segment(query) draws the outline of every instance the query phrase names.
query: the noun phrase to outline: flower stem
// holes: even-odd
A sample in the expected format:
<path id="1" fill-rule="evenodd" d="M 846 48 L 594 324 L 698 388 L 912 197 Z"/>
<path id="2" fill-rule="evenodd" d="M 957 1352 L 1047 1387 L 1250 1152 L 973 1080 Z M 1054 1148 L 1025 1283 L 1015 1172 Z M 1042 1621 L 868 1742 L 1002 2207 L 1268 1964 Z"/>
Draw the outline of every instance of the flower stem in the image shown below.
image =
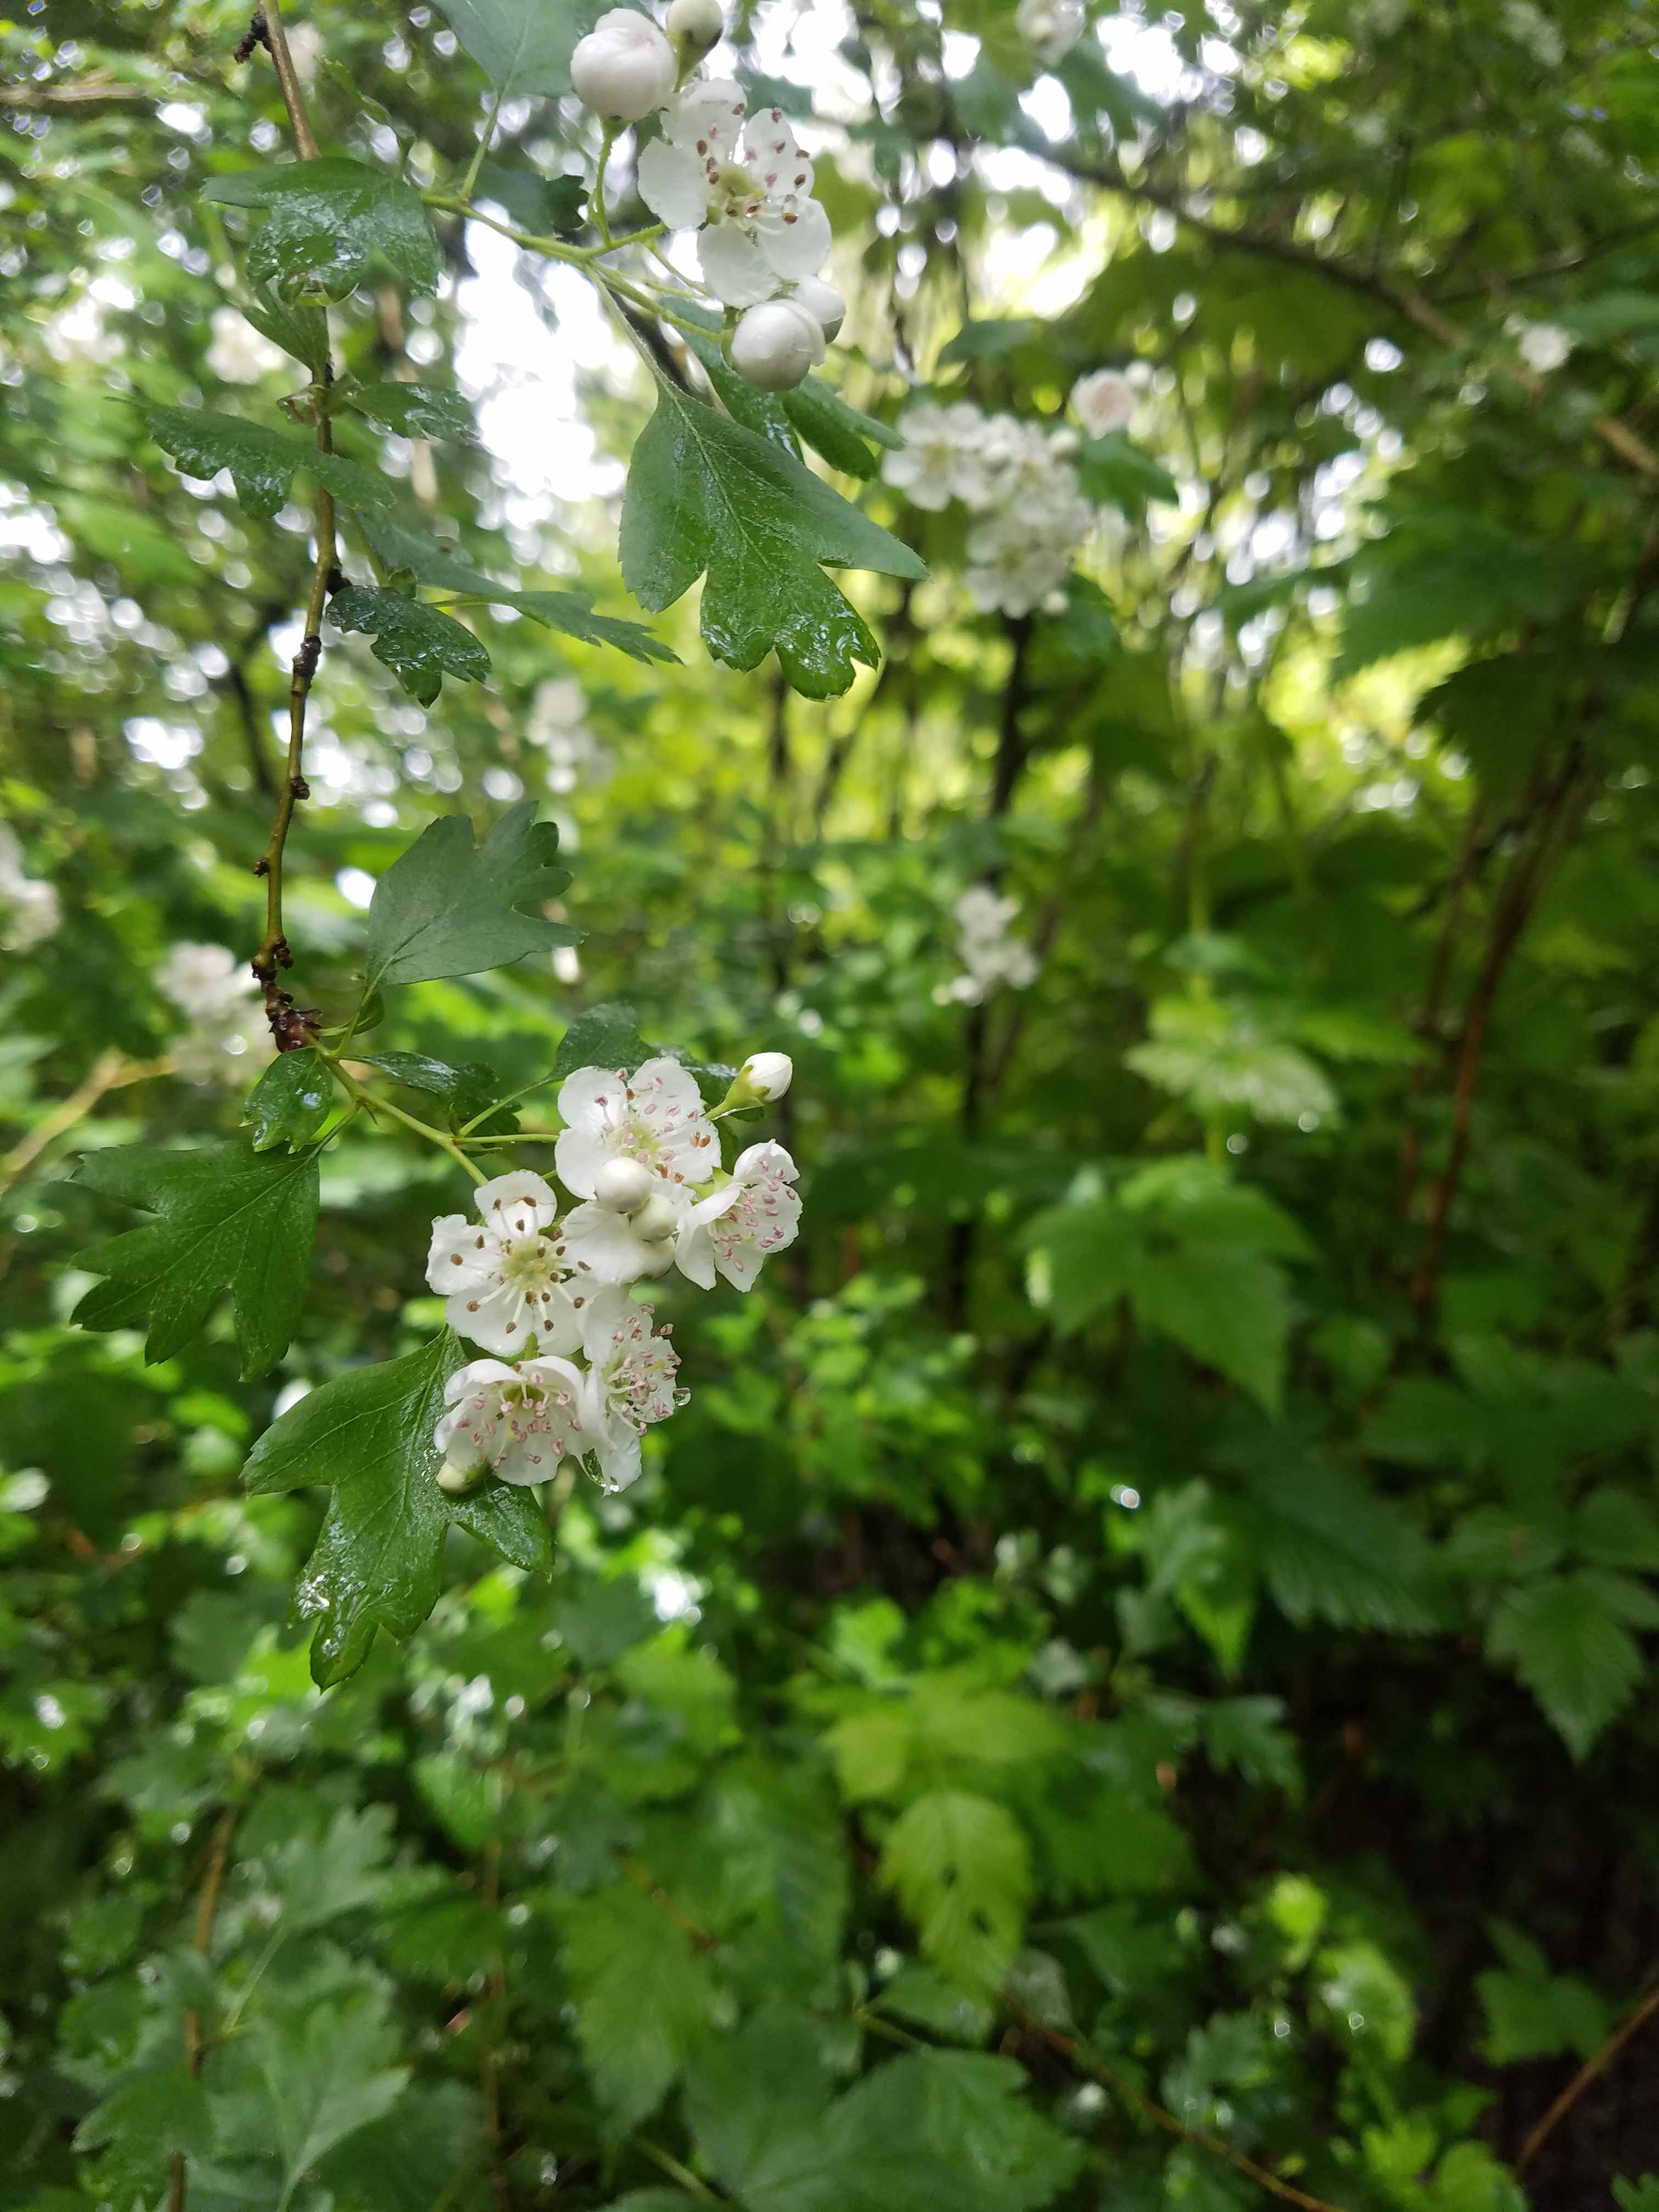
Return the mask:
<path id="1" fill-rule="evenodd" d="M 458 196 L 464 200 L 470 199 L 494 136 L 506 95 L 505 85 L 497 88 Z"/>
<path id="2" fill-rule="evenodd" d="M 477 1185 L 489 1179 L 466 1156 L 453 1136 L 422 1121 L 386 1098 L 374 1097 L 346 1072 L 337 1056 L 324 1051 L 321 1054 L 334 1076 L 356 1104 L 373 1116 L 382 1111 L 450 1155 Z"/>

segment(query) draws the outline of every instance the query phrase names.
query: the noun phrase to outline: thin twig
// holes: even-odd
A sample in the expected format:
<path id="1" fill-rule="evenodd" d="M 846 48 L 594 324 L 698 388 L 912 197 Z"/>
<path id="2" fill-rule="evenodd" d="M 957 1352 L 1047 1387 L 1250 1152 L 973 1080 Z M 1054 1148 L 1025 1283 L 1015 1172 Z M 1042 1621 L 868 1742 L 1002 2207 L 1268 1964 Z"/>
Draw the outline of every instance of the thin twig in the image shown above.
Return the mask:
<path id="1" fill-rule="evenodd" d="M 1006 1993 L 999 1999 L 1003 2009 L 1017 2021 L 1024 2032 L 1039 2039 L 1077 2070 L 1093 2076 L 1170 2136 L 1205 2148 L 1279 2198 L 1303 2208 L 1303 2212 L 1340 2212 L 1340 2209 L 1298 2189 L 1259 2165 L 1218 2136 L 1185 2124 L 1095 2057 L 1085 2051 L 1076 2041 L 1049 2027 Z"/>
<path id="2" fill-rule="evenodd" d="M 216 1827 L 198 1901 L 191 1945 L 198 1955 L 205 1958 L 210 1951 L 219 1898 L 228 1863 L 229 1848 L 239 1816 L 239 1808 L 232 1806 L 224 1809 Z M 205 2052 L 200 2014 L 191 2008 L 184 2014 L 185 2061 L 191 2078 L 199 2077 Z M 167 2212 L 185 2212 L 188 2184 L 188 2155 L 183 2152 L 174 2152 L 170 2160 Z"/>
<path id="3" fill-rule="evenodd" d="M 688 1916 L 644 1865 L 629 1856 L 622 1862 L 624 1873 L 685 1932 L 696 1949 L 705 1952 L 720 1948 L 720 1939 Z"/>
<path id="4" fill-rule="evenodd" d="M 293 963 L 283 926 L 283 892 L 285 847 L 296 803 L 310 795 L 303 774 L 304 737 L 308 700 L 321 654 L 321 624 L 330 588 L 337 581 L 336 518 L 332 495 L 319 483 L 315 501 L 315 559 L 301 638 L 292 663 L 289 688 L 289 732 L 283 781 L 270 836 L 254 872 L 267 880 L 266 926 L 252 967 L 264 990 L 266 1015 L 278 1050 L 292 1050 L 313 1042 L 317 1024 L 312 1016 L 295 1011 L 292 996 L 278 986 L 277 973 Z M 263 0 L 238 54 L 245 58 L 254 46 L 263 46 L 271 58 L 296 154 L 301 161 L 316 159 L 319 149 L 288 43 L 278 0 Z M 333 451 L 331 419 L 324 410 L 316 420 L 316 440 L 319 455 Z M 332 360 L 325 353 L 320 378 L 325 387 L 332 381 Z"/>
<path id="5" fill-rule="evenodd" d="M 1527 2136 L 1514 2166 L 1517 2175 L 1522 2172 L 1589 2085 L 1602 2074 L 1646 2023 L 1659 2013 L 1659 1984 L 1656 1984 L 1598 2050 L 1580 2069 Z"/>
<path id="6" fill-rule="evenodd" d="M 0 1197 L 28 1170 L 52 1142 L 82 1121 L 106 1092 L 154 1077 L 173 1073 L 173 1062 L 167 1057 L 148 1061 L 131 1061 L 117 1048 L 103 1054 L 84 1082 L 0 1160 Z"/>

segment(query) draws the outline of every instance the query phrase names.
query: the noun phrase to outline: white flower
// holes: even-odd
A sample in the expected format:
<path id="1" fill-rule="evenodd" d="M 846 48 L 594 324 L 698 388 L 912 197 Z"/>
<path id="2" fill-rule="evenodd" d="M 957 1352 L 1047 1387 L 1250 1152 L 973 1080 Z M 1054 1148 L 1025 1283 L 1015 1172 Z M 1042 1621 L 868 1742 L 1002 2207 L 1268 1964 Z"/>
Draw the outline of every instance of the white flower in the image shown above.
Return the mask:
<path id="1" fill-rule="evenodd" d="M 571 1271 L 563 1241 L 555 1237 L 558 1199 L 547 1183 L 535 1174 L 520 1170 L 480 1185 L 475 1194 L 480 1220 L 458 1214 L 434 1219 L 427 1267 L 428 1286 L 446 1298 L 446 1320 L 456 1332 L 494 1353 L 523 1352 L 533 1334 L 538 1352 L 569 1352 L 580 1342 L 580 1324 L 565 1279 Z"/>
<path id="2" fill-rule="evenodd" d="M 187 1032 L 173 1039 L 169 1054 L 177 1074 L 198 1082 L 216 1082 L 234 1088 L 245 1088 L 258 1071 L 275 1056 L 275 1045 L 262 1013 L 253 1011 L 229 1024 L 222 1019 L 195 1023 Z"/>
<path id="3" fill-rule="evenodd" d="M 9 826 L 0 822 L 0 950 L 22 951 L 53 935 L 62 923 L 61 902 L 55 887 L 47 881 L 27 876 L 21 844 Z"/>
<path id="4" fill-rule="evenodd" d="M 202 1022 L 229 1021 L 240 1015 L 245 1000 L 257 994 L 258 987 L 251 972 L 229 949 L 219 945 L 185 942 L 175 945 L 154 979 L 158 990 L 187 1016 Z"/>
<path id="5" fill-rule="evenodd" d="M 769 1141 L 749 1147 L 737 1158 L 731 1180 L 687 1210 L 679 1225 L 676 1257 L 680 1271 L 705 1288 L 713 1288 L 717 1272 L 740 1290 L 750 1289 L 768 1254 L 792 1245 L 798 1233 L 802 1202 L 793 1187 L 799 1171 L 786 1148 Z"/>
<path id="6" fill-rule="evenodd" d="M 1087 22 L 1084 0 L 1021 0 L 1016 13 L 1016 27 L 1049 65 L 1060 61 L 1081 36 Z"/>
<path id="7" fill-rule="evenodd" d="M 252 386 L 285 364 L 288 356 L 233 307 L 224 306 L 215 309 L 211 317 L 212 342 L 204 360 L 211 374 L 222 381 Z M 290 44 L 300 34 L 297 28 L 290 36 Z"/>
<path id="8" fill-rule="evenodd" d="M 572 1454 L 597 1457 L 601 1486 L 613 1492 L 628 1487 L 641 1470 L 641 1436 L 647 1425 L 668 1417 L 688 1395 L 674 1384 L 678 1362 L 666 1330 L 652 1328 L 653 1308 L 632 1302 L 625 1290 L 611 1287 L 597 1291 L 586 1303 L 583 1318 L 583 1349 L 589 1365 L 581 1378 L 579 1401 L 580 1430 L 570 1441 Z"/>
<path id="9" fill-rule="evenodd" d="M 1040 965 L 1030 945 L 1008 935 L 1009 927 L 1020 909 L 1018 900 L 999 895 L 988 884 L 971 885 L 957 901 L 953 910 L 960 933 L 959 951 L 966 973 L 950 985 L 948 996 L 963 1003 L 978 1004 L 1000 984 L 1024 989 L 1036 979 Z"/>
<path id="10" fill-rule="evenodd" d="M 488 1468 L 503 1482 L 526 1486 L 551 1479 L 563 1456 L 580 1449 L 576 1431 L 581 1376 L 570 1361 L 552 1358 L 531 1359 L 514 1367 L 494 1358 L 473 1362 L 451 1376 L 444 1389 L 447 1410 L 436 1425 L 433 1442 L 446 1461 L 438 1480 L 447 1488 L 460 1488 Z"/>
<path id="11" fill-rule="evenodd" d="M 997 515 L 979 526 L 969 537 L 967 549 L 969 566 L 964 580 L 970 596 L 980 611 L 1022 617 L 1034 611 L 1069 574 L 1073 549 L 1062 530 L 1033 538 L 1020 518 Z"/>
<path id="12" fill-rule="evenodd" d="M 598 1176 L 608 1161 L 623 1157 L 638 1160 L 659 1177 L 670 1197 L 684 1186 L 705 1183 L 719 1164 L 718 1137 L 706 1117 L 696 1081 L 680 1064 L 665 1057 L 647 1061 L 634 1074 L 589 1066 L 574 1072 L 562 1085 L 556 1104 L 566 1124 L 556 1145 L 556 1172 L 570 1190 L 586 1199 L 596 1196 Z"/>
<path id="13" fill-rule="evenodd" d="M 743 1063 L 739 1074 L 757 1097 L 767 1103 L 775 1102 L 787 1092 L 793 1081 L 793 1062 L 789 1055 L 776 1052 L 763 1052 L 750 1055 Z"/>
<path id="14" fill-rule="evenodd" d="M 825 357 L 824 331 L 809 310 L 791 298 L 770 298 L 744 311 L 732 335 L 730 351 L 732 368 L 749 383 L 765 390 L 793 390 Z"/>
<path id="15" fill-rule="evenodd" d="M 570 63 L 571 83 L 578 97 L 596 113 L 612 120 L 637 122 L 662 106 L 673 92 L 679 65 L 669 40 L 650 18 L 633 9 L 614 9 L 600 17 L 592 30 L 576 45 Z"/>
<path id="16" fill-rule="evenodd" d="M 1127 428 L 1136 406 L 1136 391 L 1127 376 L 1119 370 L 1102 368 L 1078 379 L 1070 392 L 1070 406 L 1091 437 L 1099 437 Z"/>
<path id="17" fill-rule="evenodd" d="M 661 137 L 643 150 L 638 163 L 638 190 L 646 204 L 671 228 L 701 225 L 697 250 L 704 282 L 715 298 L 733 307 L 749 307 L 774 298 L 787 283 L 818 275 L 833 243 L 828 216 L 811 194 L 814 173 L 780 108 L 767 109 L 747 124 L 741 163 L 735 159 L 737 134 L 747 106 L 735 81 L 718 79 L 691 84 L 663 112 Z"/>
<path id="18" fill-rule="evenodd" d="M 1562 368 L 1573 350 L 1574 340 L 1569 332 L 1556 325 L 1537 324 L 1522 326 L 1518 337 L 1518 349 L 1526 366 L 1538 374 L 1546 374 Z"/>
<path id="19" fill-rule="evenodd" d="M 974 507 L 983 502 L 988 489 L 985 450 L 986 420 L 976 409 L 963 402 L 945 408 L 924 402 L 908 410 L 897 425 L 904 441 L 902 447 L 885 454 L 882 472 L 884 482 L 904 492 L 913 504 L 927 511 L 939 511 L 956 497 Z"/>

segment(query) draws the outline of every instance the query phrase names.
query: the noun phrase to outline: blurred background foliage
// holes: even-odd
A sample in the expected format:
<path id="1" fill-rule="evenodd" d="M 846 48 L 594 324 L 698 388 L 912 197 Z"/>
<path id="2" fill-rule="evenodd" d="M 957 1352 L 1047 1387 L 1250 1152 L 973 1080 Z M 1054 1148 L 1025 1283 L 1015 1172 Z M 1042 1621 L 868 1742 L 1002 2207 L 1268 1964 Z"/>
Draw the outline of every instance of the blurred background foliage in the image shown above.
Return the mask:
<path id="1" fill-rule="evenodd" d="M 1640 0 L 1210 0 L 1158 15 L 1091 8 L 1052 61 L 1005 1 L 739 9 L 735 59 L 753 90 L 784 102 L 818 155 L 850 301 L 842 389 L 884 421 L 910 388 L 1057 420 L 1079 374 L 1129 369 L 1131 432 L 1085 448 L 1085 486 L 1106 513 L 1061 607 L 978 614 L 962 585 L 961 514 L 843 485 L 933 568 L 927 584 L 850 584 L 890 657 L 843 701 L 709 665 L 683 607 L 653 625 L 679 665 L 584 647 L 495 608 L 489 685 L 411 704 L 360 639 L 329 635 L 289 895 L 301 994 L 346 1004 L 370 882 L 435 812 L 531 797 L 561 823 L 583 938 L 541 961 L 405 994 L 378 1046 L 482 1061 L 526 1081 L 585 1007 L 624 1000 L 661 1044 L 714 1062 L 781 1048 L 795 1089 L 769 1127 L 802 1161 L 806 1217 L 760 1291 L 675 1315 L 695 1389 L 624 1498 L 556 1485 L 551 1585 L 497 1564 L 459 1534 L 433 1622 L 325 1696 L 311 1686 L 289 1595 L 320 1501 L 241 1494 L 247 1446 L 307 1386 L 425 1340 L 439 1318 L 420 1280 L 431 1215 L 459 1202 L 456 1178 L 386 1136 L 343 1140 L 327 1158 L 307 1328 L 268 1381 L 239 1381 L 228 1315 L 188 1354 L 146 1369 L 137 1339 L 70 1320 L 76 1251 L 112 1225 L 64 1174 L 76 1149 L 231 1133 L 257 1031 L 187 1033 L 155 979 L 179 944 L 255 942 L 307 516 L 252 522 L 227 481 L 181 478 L 133 402 L 256 408 L 293 388 L 237 314 L 239 239 L 209 179 L 275 156 L 281 104 L 228 0 L 52 0 L 0 23 L 0 2206 L 1226 2208 L 1291 2191 L 1348 2212 L 1652 2211 L 1659 2149 L 1651 2042 L 1607 2049 L 1659 1960 L 1656 1709 L 1659 1002 L 1654 784 L 1659 22 Z M 371 290 L 337 319 L 346 365 L 453 383 L 477 410 L 479 448 L 386 439 L 379 460 L 468 557 L 636 616 L 616 574 L 613 498 L 647 394 L 578 300 L 477 228 L 440 222 L 448 273 L 434 302 Z M 295 11 L 325 143 L 448 179 L 475 143 L 483 85 L 433 9 L 338 1 Z M 591 127 L 569 102 L 510 103 L 493 189 L 566 208 Z M 1036 975 L 975 993 L 954 908 L 980 884 Z"/>

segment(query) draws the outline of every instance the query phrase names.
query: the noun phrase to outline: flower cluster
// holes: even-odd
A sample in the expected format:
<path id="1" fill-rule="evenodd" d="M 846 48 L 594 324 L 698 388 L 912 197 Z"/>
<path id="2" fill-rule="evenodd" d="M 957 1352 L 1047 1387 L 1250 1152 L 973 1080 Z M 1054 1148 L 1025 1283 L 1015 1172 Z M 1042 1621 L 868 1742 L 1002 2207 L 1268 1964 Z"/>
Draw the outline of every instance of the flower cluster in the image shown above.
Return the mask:
<path id="1" fill-rule="evenodd" d="M 251 1067 L 272 1054 L 271 1042 L 256 1003 L 259 988 L 250 971 L 228 948 L 218 945 L 185 942 L 175 945 L 154 979 L 157 989 L 189 1019 L 190 1029 L 173 1040 L 172 1056 L 178 1073 L 193 1080 L 246 1084 Z"/>
<path id="2" fill-rule="evenodd" d="M 1010 926 L 1020 909 L 1018 900 L 1000 895 L 986 884 L 972 885 L 957 901 L 953 911 L 959 928 L 959 953 L 965 972 L 949 987 L 947 996 L 964 1004 L 977 1005 L 1000 985 L 1024 989 L 1036 981 L 1039 963 L 1030 944 L 1008 935 Z"/>
<path id="3" fill-rule="evenodd" d="M 30 878 L 25 871 L 21 847 L 10 827 L 0 822 L 0 948 L 10 951 L 26 951 L 53 935 L 61 925 L 62 911 L 58 893 L 50 881 Z"/>
<path id="4" fill-rule="evenodd" d="M 1073 459 L 1079 445 L 1075 433 L 1001 414 L 988 416 L 969 402 L 942 405 L 925 402 L 909 408 L 898 424 L 905 443 L 884 462 L 883 477 L 918 507 L 936 511 L 957 500 L 980 519 L 967 537 L 967 589 L 980 611 L 1022 617 L 1040 607 L 1056 611 L 1075 556 L 1097 523 L 1096 509 L 1082 494 Z"/>
<path id="5" fill-rule="evenodd" d="M 821 276 L 833 242 L 828 216 L 811 194 L 815 173 L 780 107 L 749 116 L 745 95 L 733 79 L 696 76 L 682 82 L 685 67 L 718 42 L 724 23 L 712 0 L 674 0 L 667 34 L 639 9 L 612 9 L 576 46 L 571 65 L 572 83 L 586 105 L 613 125 L 656 116 L 657 134 L 639 155 L 639 197 L 670 230 L 694 229 L 703 283 L 713 298 L 739 314 L 729 338 L 732 364 L 747 380 L 767 389 L 791 388 L 822 362 L 845 316 L 845 301 Z"/>
<path id="6" fill-rule="evenodd" d="M 685 1402 L 668 1325 L 656 1326 L 653 1307 L 631 1298 L 629 1285 L 678 1269 L 690 1281 L 712 1289 L 718 1273 L 744 1291 L 752 1286 L 765 1257 L 795 1241 L 800 1212 L 794 1162 L 777 1143 L 751 1145 L 722 1171 L 719 1136 L 690 1073 L 675 1060 L 659 1057 L 628 1073 L 590 1066 L 569 1075 L 559 1093 L 555 1174 L 579 1202 L 562 1214 L 559 1193 L 538 1174 L 518 1170 L 479 1186 L 476 1218 L 457 1213 L 434 1220 L 426 1277 L 445 1299 L 448 1325 L 492 1357 L 474 1361 L 451 1377 L 434 1441 L 444 1457 L 443 1483 L 461 1490 L 488 1471 L 507 1483 L 532 1484 L 551 1478 L 562 1459 L 591 1462 L 604 1488 L 620 1491 L 639 1475 L 642 1431 Z M 782 1054 L 751 1058 L 728 1095 L 728 1106 L 763 1103 L 783 1094 L 793 1071 Z"/>

